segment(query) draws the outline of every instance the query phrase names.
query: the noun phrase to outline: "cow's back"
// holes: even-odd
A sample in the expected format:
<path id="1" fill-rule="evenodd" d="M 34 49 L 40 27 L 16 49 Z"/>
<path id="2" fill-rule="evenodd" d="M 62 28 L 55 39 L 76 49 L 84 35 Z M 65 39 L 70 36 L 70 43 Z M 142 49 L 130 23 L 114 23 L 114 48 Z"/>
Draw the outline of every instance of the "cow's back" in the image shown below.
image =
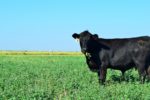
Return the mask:
<path id="1" fill-rule="evenodd" d="M 104 49 L 99 52 L 100 57 L 101 61 L 104 66 L 109 66 L 115 69 L 116 68 L 124 67 L 125 68 L 129 68 L 126 66 L 132 66 L 130 65 L 134 66 L 135 65 L 135 61 L 138 56 L 139 60 L 142 59 L 142 55 L 146 56 L 147 55 L 148 55 L 149 58 L 150 52 L 150 37 L 144 36 L 142 37 L 133 38 L 117 39 L 100 39 L 99 42 L 103 44 L 108 46 L 111 49 L 107 50 Z M 147 59 L 146 57 L 144 58 Z"/>

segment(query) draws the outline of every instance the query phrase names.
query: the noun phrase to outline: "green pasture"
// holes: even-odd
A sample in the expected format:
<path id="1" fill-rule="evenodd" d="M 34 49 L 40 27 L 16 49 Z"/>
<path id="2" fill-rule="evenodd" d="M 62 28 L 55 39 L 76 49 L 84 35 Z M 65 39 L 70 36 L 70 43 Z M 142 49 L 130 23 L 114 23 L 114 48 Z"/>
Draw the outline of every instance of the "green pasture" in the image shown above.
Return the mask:
<path id="1" fill-rule="evenodd" d="M 140 84 L 138 78 L 139 77 L 137 72 L 134 68 L 126 72 L 126 78 L 124 82 L 120 78 L 121 74 L 120 71 L 108 70 L 107 77 L 106 85 L 104 86 L 98 84 L 98 78 L 96 73 L 90 72 L 85 62 L 84 56 L 80 54 L 78 56 L 74 55 L 19 55 L 5 55 L 3 53 L 0 57 L 0 100 L 150 100 L 150 85 L 149 81 L 144 84 Z"/>

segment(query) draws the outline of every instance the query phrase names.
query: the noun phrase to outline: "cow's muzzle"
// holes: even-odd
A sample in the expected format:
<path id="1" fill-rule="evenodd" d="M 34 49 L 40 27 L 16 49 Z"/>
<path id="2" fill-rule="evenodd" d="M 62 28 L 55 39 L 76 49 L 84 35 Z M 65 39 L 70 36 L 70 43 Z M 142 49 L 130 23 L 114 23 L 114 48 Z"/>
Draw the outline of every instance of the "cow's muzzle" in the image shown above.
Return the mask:
<path id="1" fill-rule="evenodd" d="M 87 51 L 87 49 L 85 48 L 83 48 L 82 47 L 81 52 L 86 55 Z"/>

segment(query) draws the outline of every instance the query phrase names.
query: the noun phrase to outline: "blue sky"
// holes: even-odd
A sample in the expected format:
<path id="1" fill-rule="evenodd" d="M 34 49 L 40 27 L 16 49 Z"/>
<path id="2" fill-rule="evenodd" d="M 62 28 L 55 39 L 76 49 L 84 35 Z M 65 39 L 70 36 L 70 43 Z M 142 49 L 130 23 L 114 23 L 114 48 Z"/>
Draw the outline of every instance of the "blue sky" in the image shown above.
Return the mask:
<path id="1" fill-rule="evenodd" d="M 91 33 L 98 33 L 99 37 L 108 38 L 113 38 L 134 37 L 144 35 L 150 35 L 150 0 L 1 0 L 0 3 L 0 50 L 26 50 L 63 51 L 79 51 L 80 49 L 78 43 L 77 44 L 71 36 L 74 32 L 78 33 L 88 29 Z"/>

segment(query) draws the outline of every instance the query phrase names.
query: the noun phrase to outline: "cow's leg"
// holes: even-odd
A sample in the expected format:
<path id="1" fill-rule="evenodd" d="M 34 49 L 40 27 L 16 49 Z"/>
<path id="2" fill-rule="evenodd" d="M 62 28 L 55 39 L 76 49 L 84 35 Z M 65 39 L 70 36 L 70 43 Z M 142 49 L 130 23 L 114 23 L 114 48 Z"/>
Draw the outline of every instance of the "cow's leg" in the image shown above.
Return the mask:
<path id="1" fill-rule="evenodd" d="M 145 65 L 144 67 L 141 63 L 139 67 L 138 65 L 138 71 L 140 80 L 142 84 L 145 82 L 146 74 Z"/>
<path id="2" fill-rule="evenodd" d="M 121 80 L 125 80 L 125 71 L 123 70 L 121 70 L 122 73 Z"/>
<path id="3" fill-rule="evenodd" d="M 106 79 L 107 69 L 105 68 L 101 68 L 98 72 L 99 83 L 104 85 L 104 83 Z"/>
<path id="4" fill-rule="evenodd" d="M 98 78 L 99 84 L 101 84 L 100 75 L 101 74 L 99 69 L 97 73 L 98 74 Z"/>
<path id="5" fill-rule="evenodd" d="M 146 70 L 148 78 L 148 81 L 150 81 L 150 66 L 148 66 L 148 68 Z"/>

